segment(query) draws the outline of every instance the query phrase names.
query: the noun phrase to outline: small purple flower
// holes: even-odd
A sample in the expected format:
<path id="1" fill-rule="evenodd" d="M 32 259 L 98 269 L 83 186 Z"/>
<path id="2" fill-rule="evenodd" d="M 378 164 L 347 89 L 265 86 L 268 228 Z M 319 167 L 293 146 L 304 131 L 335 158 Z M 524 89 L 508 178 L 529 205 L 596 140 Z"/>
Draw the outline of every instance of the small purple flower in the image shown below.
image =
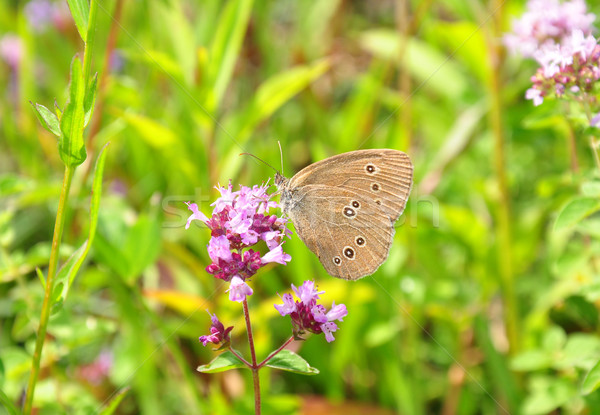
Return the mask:
<path id="1" fill-rule="evenodd" d="M 228 343 L 230 339 L 229 334 L 233 327 L 231 326 L 225 329 L 224 325 L 220 322 L 216 315 L 217 314 L 211 315 L 209 311 L 209 315 L 211 316 L 211 322 L 212 322 L 210 330 L 211 334 L 199 337 L 199 341 L 202 342 L 203 346 L 210 342 L 215 344 Z"/>
<path id="2" fill-rule="evenodd" d="M 245 300 L 246 296 L 252 295 L 253 291 L 248 284 L 243 281 L 239 276 L 234 276 L 230 282 L 230 288 L 226 291 L 229 292 L 229 297 L 230 301 L 241 302 Z"/>
<path id="3" fill-rule="evenodd" d="M 232 261 L 232 253 L 230 250 L 230 243 L 225 235 L 221 235 L 216 237 L 212 237 L 209 243 L 208 248 L 208 252 L 211 259 L 215 262 L 219 262 L 219 259 L 226 261 Z"/>
<path id="4" fill-rule="evenodd" d="M 291 260 L 291 256 L 283 252 L 281 245 L 280 245 L 270 251 L 262 257 L 262 263 L 264 264 L 274 262 L 284 265 Z"/>
<path id="5" fill-rule="evenodd" d="M 600 113 L 599 113 L 592 117 L 592 118 L 590 121 L 590 126 L 595 127 L 596 127 L 600 128 Z"/>
<path id="6" fill-rule="evenodd" d="M 300 300 L 295 302 L 291 294 L 284 294 L 282 298 L 284 304 L 275 304 L 274 306 L 279 313 L 283 316 L 290 315 L 292 320 L 294 337 L 299 339 L 302 334 L 307 331 L 317 334 L 324 333 L 327 341 L 330 342 L 334 340 L 333 334 L 339 327 L 333 322 L 336 320 L 342 321 L 347 314 L 346 306 L 342 304 L 338 305 L 333 304 L 331 310 L 327 311 L 323 305 L 317 304 L 318 297 L 325 291 L 318 291 L 315 286 L 313 281 L 305 281 L 302 286 L 297 288 L 292 284 L 293 291 Z"/>
<path id="7" fill-rule="evenodd" d="M 291 256 L 283 252 L 282 246 L 285 236 L 289 236 L 291 232 L 286 228 L 287 219 L 268 213 L 279 205 L 270 199 L 272 195 L 267 194 L 268 184 L 250 187 L 240 186 L 239 190 L 234 192 L 230 182 L 227 187 L 216 187 L 221 195 L 211 206 L 215 206 L 211 218 L 203 214 L 195 203 L 186 203 L 192 214 L 187 221 L 186 230 L 193 220 L 203 221 L 211 231 L 211 239 L 207 249 L 212 262 L 205 270 L 217 278 L 230 282 L 229 294 L 232 301 L 242 301 L 253 292 L 246 282 L 251 277 L 262 267 L 271 262 L 276 262 L 284 265 L 291 260 Z M 269 251 L 263 255 L 251 247 L 264 240 Z"/>
<path id="8" fill-rule="evenodd" d="M 198 205 L 194 203 L 186 202 L 186 204 L 188 207 L 193 213 L 188 219 L 186 224 L 185 229 L 189 228 L 193 220 L 199 220 L 206 223 L 210 220 L 199 210 Z"/>

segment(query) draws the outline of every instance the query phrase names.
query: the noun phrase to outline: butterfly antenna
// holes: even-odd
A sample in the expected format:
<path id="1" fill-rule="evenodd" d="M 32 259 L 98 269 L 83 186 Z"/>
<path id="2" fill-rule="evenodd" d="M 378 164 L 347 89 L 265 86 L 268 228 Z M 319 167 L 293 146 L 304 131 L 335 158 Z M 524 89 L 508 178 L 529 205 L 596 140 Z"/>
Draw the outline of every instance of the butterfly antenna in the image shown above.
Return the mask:
<path id="1" fill-rule="evenodd" d="M 259 161 L 266 165 L 272 169 L 276 172 L 279 173 L 275 168 L 265 161 L 253 154 L 244 152 L 245 153 L 240 153 L 240 155 L 247 155 L 253 157 Z"/>
<path id="2" fill-rule="evenodd" d="M 279 173 L 283 174 L 283 160 L 282 149 L 280 141 L 278 139 L 278 144 L 280 152 L 281 169 L 281 172 Z"/>

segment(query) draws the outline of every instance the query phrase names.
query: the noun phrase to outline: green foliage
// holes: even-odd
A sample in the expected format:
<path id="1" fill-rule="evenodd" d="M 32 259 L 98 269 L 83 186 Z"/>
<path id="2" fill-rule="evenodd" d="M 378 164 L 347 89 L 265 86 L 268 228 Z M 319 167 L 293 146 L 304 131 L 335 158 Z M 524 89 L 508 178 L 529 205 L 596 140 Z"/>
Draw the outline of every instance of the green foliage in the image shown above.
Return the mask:
<path id="1" fill-rule="evenodd" d="M 87 42 L 88 29 L 89 11 L 90 13 L 89 0 L 67 0 L 70 10 L 71 14 L 73 18 L 78 31 L 83 41 Z"/>
<path id="2" fill-rule="evenodd" d="M 66 166 L 77 166 L 84 162 L 87 156 L 85 146 L 83 139 L 83 130 L 85 122 L 85 117 L 84 102 L 86 91 L 81 62 L 79 58 L 75 56 L 71 64 L 71 70 L 69 90 L 69 98 L 60 119 L 60 125 L 61 135 L 59 141 L 59 154 Z"/>
<path id="3" fill-rule="evenodd" d="M 350 311 L 330 344 L 320 336 L 309 337 L 270 365 L 320 374 L 306 377 L 286 370 L 261 370 L 266 413 L 298 413 L 316 394 L 324 405 L 367 408 L 364 413 L 453 413 L 462 415 L 508 413 L 593 413 L 600 403 L 599 381 L 600 227 L 600 178 L 581 120 L 567 117 L 568 107 L 549 101 L 535 108 L 522 97 L 537 66 L 513 57 L 501 61 L 500 98 L 492 94 L 491 46 L 498 42 L 485 8 L 471 2 L 411 2 L 410 11 L 420 13 L 409 35 L 398 32 L 394 2 L 208 0 L 203 2 L 151 1 L 138 4 L 117 0 L 99 2 L 96 30 L 88 26 L 94 12 L 86 0 L 70 0 L 68 10 L 41 29 L 28 20 L 24 2 L 0 2 L 0 39 L 10 32 L 23 40 L 22 64 L 15 70 L 0 58 L 0 284 L 0 397 L 9 414 L 26 386 L 43 297 L 64 164 L 78 167 L 73 178 L 59 263 L 60 268 L 34 405 L 42 413 L 96 413 L 102 409 L 126 414 L 251 413 L 251 373 L 229 358 L 197 343 L 210 325 L 207 308 L 230 326 L 233 347 L 248 356 L 240 308 L 228 300 L 224 285 L 207 273 L 209 232 L 196 224 L 183 230 L 189 212 L 183 202 L 194 201 L 208 214 L 217 183 L 255 185 L 273 176 L 273 170 L 240 153 L 249 151 L 279 169 L 281 141 L 285 173 L 288 177 L 310 163 L 341 152 L 365 148 L 396 148 L 408 152 L 415 166 L 415 183 L 406 211 L 398 223 L 390 257 L 375 275 L 353 283 L 332 279 L 295 235 L 285 246 L 293 259 L 287 267 L 266 267 L 250 281 L 255 293 L 250 299 L 259 362 L 291 334 L 290 321 L 279 316 L 273 306 L 292 284 L 313 278 L 325 292 L 324 304 L 345 303 Z M 490 107 L 500 99 L 509 212 L 510 246 L 503 245 L 499 234 L 502 200 L 496 167 L 497 151 Z M 519 326 L 517 343 L 510 344 L 505 331 L 512 312 Z M 495 16 L 505 23 L 524 1 L 513 0 Z M 96 33 L 90 65 L 86 65 L 81 44 Z M 513 303 L 500 270 L 510 260 Z M 199 366 L 218 373 L 207 375 L 193 370 Z M 600 14 L 599 6 L 588 2 L 592 13 Z M 110 158 L 102 149 L 110 141 Z"/>

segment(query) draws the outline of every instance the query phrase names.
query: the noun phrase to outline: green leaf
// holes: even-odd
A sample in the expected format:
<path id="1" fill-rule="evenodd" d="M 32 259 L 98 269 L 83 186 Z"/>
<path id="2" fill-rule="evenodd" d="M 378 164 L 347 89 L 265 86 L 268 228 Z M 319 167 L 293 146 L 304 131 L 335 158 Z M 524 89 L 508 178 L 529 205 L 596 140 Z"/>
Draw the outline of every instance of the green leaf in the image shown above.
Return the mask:
<path id="1" fill-rule="evenodd" d="M 203 373 L 217 373 L 229 370 L 243 368 L 247 368 L 247 366 L 237 358 L 234 354 L 229 351 L 227 351 L 214 358 L 209 364 L 200 366 L 196 370 Z"/>
<path id="2" fill-rule="evenodd" d="M 600 360 L 588 373 L 584 379 L 582 385 L 582 392 L 585 396 L 599 389 L 600 387 Z"/>
<path id="3" fill-rule="evenodd" d="M 600 181 L 590 181 L 582 183 L 581 188 L 582 194 L 586 196 L 592 197 L 596 197 L 596 198 L 600 197 Z"/>
<path id="4" fill-rule="evenodd" d="M 552 353 L 542 350 L 532 350 L 528 351 L 522 352 L 513 358 L 510 363 L 511 369 L 515 371 L 527 372 L 544 369 L 551 368 L 554 360 Z"/>
<path id="5" fill-rule="evenodd" d="M 35 104 L 30 101 L 30 103 L 34 109 L 36 116 L 42 125 L 45 129 L 58 137 L 61 135 L 60 130 L 60 126 L 59 122 L 58 117 L 47 108 L 40 104 Z"/>
<path id="6" fill-rule="evenodd" d="M 600 202 L 597 198 L 581 197 L 572 200 L 564 207 L 557 217 L 554 228 L 555 231 L 561 230 L 573 226 L 592 214 L 600 210 Z"/>
<path id="7" fill-rule="evenodd" d="M 104 410 L 103 410 L 97 415 L 110 415 L 114 413 L 118 406 L 125 397 L 129 391 L 131 389 L 128 387 L 124 387 L 126 388 L 121 389 L 118 393 L 109 403 Z"/>
<path id="8" fill-rule="evenodd" d="M 0 403 L 2 403 L 4 407 L 8 412 L 11 415 L 18 415 L 21 413 L 20 412 L 15 406 L 4 392 L 0 388 Z"/>
<path id="9" fill-rule="evenodd" d="M 364 32 L 360 37 L 359 42 L 363 48 L 378 58 L 394 62 L 399 66 L 408 71 L 414 76 L 419 88 L 423 87 L 433 91 L 449 99 L 454 100 L 464 95 L 468 88 L 469 79 L 464 73 L 463 68 L 458 65 L 454 59 L 450 59 L 447 54 L 416 38 L 402 39 L 395 30 L 387 29 L 374 29 Z M 405 54 L 400 53 L 402 47 L 406 47 Z"/>
<path id="10" fill-rule="evenodd" d="M 67 0 L 69 7 L 79 33 L 83 41 L 87 42 L 88 21 L 89 17 L 89 5 L 88 0 Z"/>
<path id="11" fill-rule="evenodd" d="M 276 369 L 307 375 L 315 375 L 319 373 L 319 370 L 309 365 L 307 361 L 295 353 L 284 349 L 267 362 L 266 366 Z"/>
<path id="12" fill-rule="evenodd" d="M 93 78 L 85 93 L 84 104 L 84 128 L 88 125 L 90 121 L 92 116 L 97 94 L 98 73 L 96 73 Z"/>
<path id="13" fill-rule="evenodd" d="M 87 255 L 95 237 L 98 219 L 99 206 L 102 189 L 102 181 L 106 154 L 105 150 L 110 143 L 107 143 L 101 150 L 96 162 L 91 197 L 89 218 L 90 222 L 88 234 L 88 237 L 81 247 L 77 249 L 59 271 L 56 282 L 58 284 L 63 282 L 63 285 L 60 298 L 64 301 L 76 275 Z"/>
<path id="14" fill-rule="evenodd" d="M 43 273 L 39 267 L 36 267 L 36 273 L 38 277 L 39 278 L 43 288 L 45 288 L 46 280 L 45 282 L 45 277 Z"/>
<path id="15" fill-rule="evenodd" d="M 84 119 L 85 115 L 83 110 L 83 106 L 85 90 L 85 83 L 83 78 L 81 62 L 77 56 L 72 60 L 71 69 L 71 78 L 69 90 L 69 100 L 64 110 L 60 123 L 61 136 L 59 142 L 59 150 L 60 156 L 66 166 L 77 166 L 84 162 L 87 156 L 83 137 Z"/>
<path id="16" fill-rule="evenodd" d="M 63 111 L 62 110 L 59 106 L 58 101 L 57 103 L 56 98 L 54 102 L 55 112 L 59 120 L 62 118 Z"/>
<path id="17" fill-rule="evenodd" d="M 278 74 L 270 78 L 261 85 L 256 92 L 252 106 L 254 125 L 268 118 L 279 108 L 297 94 L 309 86 L 315 80 L 321 76 L 330 68 L 330 64 L 328 60 L 321 60 L 311 65 L 295 67 L 287 71 Z"/>
<path id="18" fill-rule="evenodd" d="M 252 8 L 253 0 L 236 0 L 227 3 L 226 7 L 219 19 L 220 23 L 216 31 L 209 53 L 209 65 L 208 69 L 209 79 L 213 80 L 212 89 L 212 95 L 209 100 L 209 104 L 210 109 L 216 109 L 221 101 L 225 91 L 231 79 L 234 67 L 240 51 L 247 28 Z"/>

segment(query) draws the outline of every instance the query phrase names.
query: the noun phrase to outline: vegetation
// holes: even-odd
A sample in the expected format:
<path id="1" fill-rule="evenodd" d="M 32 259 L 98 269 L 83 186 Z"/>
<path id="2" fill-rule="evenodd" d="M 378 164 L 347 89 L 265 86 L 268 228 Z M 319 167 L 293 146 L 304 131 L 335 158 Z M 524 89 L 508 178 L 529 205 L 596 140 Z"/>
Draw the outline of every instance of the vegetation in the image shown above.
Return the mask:
<path id="1" fill-rule="evenodd" d="M 196 225 L 184 230 L 190 212 L 184 202 L 195 201 L 208 216 L 218 183 L 251 186 L 272 179 L 274 171 L 241 152 L 249 152 L 278 167 L 280 141 L 285 175 L 289 177 L 308 164 L 339 153 L 365 148 L 396 148 L 409 154 L 415 167 L 415 183 L 405 212 L 398 222 L 390 257 L 374 275 L 352 283 L 331 278 L 296 235 L 284 246 L 291 259 L 286 266 L 265 266 L 252 278 L 249 298 L 256 355 L 259 362 L 293 335 L 290 323 L 273 306 L 292 285 L 315 279 L 325 304 L 344 303 L 348 312 L 331 343 L 314 334 L 289 346 L 320 372 L 312 377 L 266 368 L 260 371 L 263 414 L 307 413 L 492 414 L 594 413 L 600 405 L 600 217 L 600 164 L 598 160 L 597 95 L 594 54 L 587 56 L 591 81 L 576 91 L 570 82 L 563 97 L 550 77 L 530 81 L 540 65 L 534 60 L 510 54 L 501 42 L 513 19 L 526 13 L 526 1 L 310 1 L 68 0 L 0 1 L 0 403 L 0 413 L 241 414 L 255 412 L 251 370 L 239 369 L 208 375 L 195 370 L 215 358 L 215 352 L 198 341 L 212 325 L 207 309 L 233 330 L 229 334 L 235 349 L 249 355 L 241 304 L 228 300 L 227 285 L 207 272 L 209 231 Z M 600 6 L 589 1 L 587 12 L 600 15 Z M 572 74 L 586 58 L 570 62 Z"/>

